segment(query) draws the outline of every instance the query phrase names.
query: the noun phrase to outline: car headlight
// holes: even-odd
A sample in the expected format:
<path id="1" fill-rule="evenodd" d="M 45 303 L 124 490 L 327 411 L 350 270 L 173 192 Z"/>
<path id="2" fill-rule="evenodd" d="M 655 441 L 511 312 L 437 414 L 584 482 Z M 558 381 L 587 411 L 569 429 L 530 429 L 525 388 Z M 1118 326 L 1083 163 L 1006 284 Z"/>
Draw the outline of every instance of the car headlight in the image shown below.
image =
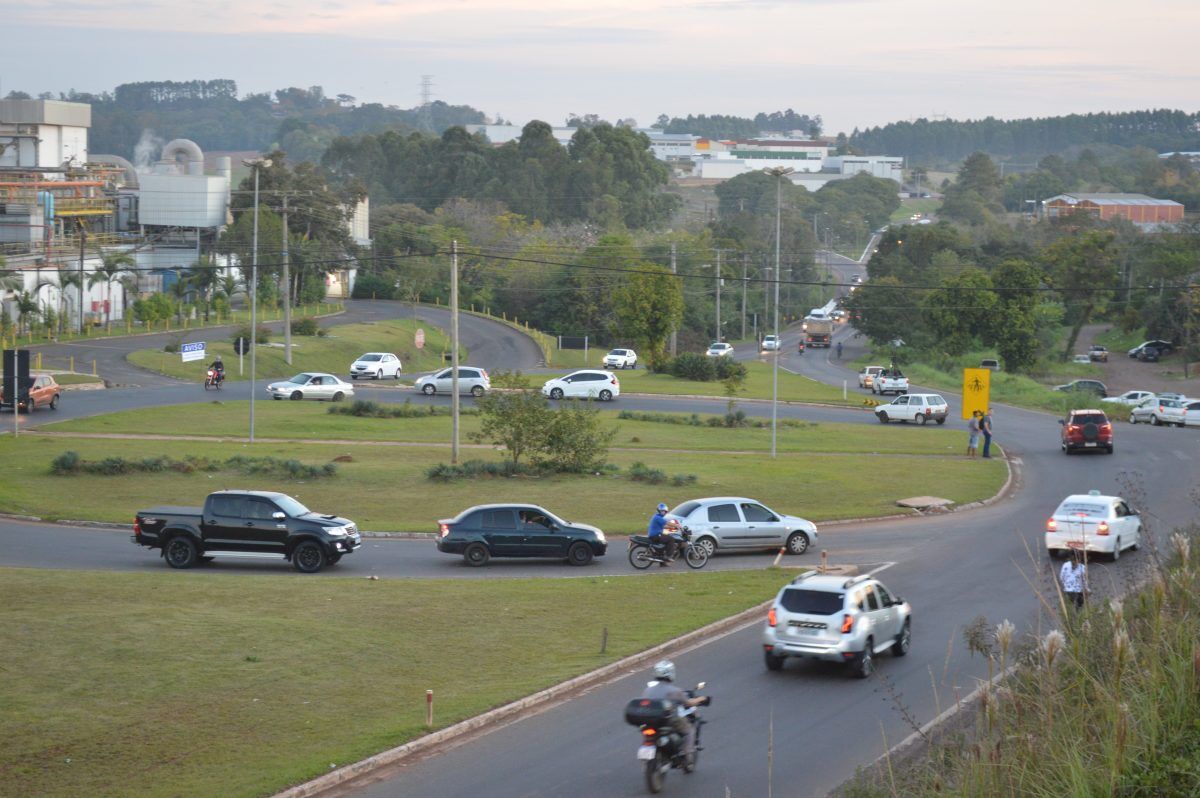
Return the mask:
<path id="1" fill-rule="evenodd" d="M 340 526 L 338 527 L 332 527 L 326 528 L 327 534 L 337 537 L 344 536 L 349 532 L 346 526 Z"/>
<path id="2" fill-rule="evenodd" d="M 603 544 L 606 544 L 606 535 L 600 530 L 596 530 L 596 537 L 598 541 Z"/>

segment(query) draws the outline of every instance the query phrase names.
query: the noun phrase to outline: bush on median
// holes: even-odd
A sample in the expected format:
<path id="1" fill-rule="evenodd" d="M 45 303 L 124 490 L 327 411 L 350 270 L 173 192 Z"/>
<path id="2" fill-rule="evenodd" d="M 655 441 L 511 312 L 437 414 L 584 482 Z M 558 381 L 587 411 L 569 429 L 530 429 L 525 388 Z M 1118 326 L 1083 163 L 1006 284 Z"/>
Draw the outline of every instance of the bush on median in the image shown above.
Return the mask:
<path id="1" fill-rule="evenodd" d="M 272 476 L 290 479 L 310 479 L 335 476 L 337 469 L 336 464 L 308 465 L 294 459 L 283 459 L 272 457 L 250 457 L 239 455 L 221 461 L 208 458 L 189 456 L 181 460 L 163 456 L 131 460 L 120 457 L 110 457 L 95 461 L 84 460 L 75 451 L 67 451 L 53 460 L 50 469 L 51 473 L 58 476 L 89 475 L 116 476 L 140 473 L 159 473 L 167 471 L 188 474 L 199 471 L 208 473 L 226 470 L 246 474 Z"/>

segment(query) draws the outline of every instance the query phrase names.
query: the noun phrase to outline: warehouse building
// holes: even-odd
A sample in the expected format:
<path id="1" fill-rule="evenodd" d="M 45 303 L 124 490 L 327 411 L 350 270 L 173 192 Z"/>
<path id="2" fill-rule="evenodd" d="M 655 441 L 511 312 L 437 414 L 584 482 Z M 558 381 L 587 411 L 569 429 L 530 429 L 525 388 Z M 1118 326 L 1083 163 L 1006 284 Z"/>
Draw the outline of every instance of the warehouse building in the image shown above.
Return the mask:
<path id="1" fill-rule="evenodd" d="M 1176 224 L 1183 221 L 1185 206 L 1172 200 L 1158 199 L 1141 194 L 1121 193 L 1072 193 L 1055 196 L 1043 202 L 1045 218 L 1054 219 L 1078 213 L 1090 214 L 1104 220 L 1122 218 L 1139 225 L 1153 225 Z"/>

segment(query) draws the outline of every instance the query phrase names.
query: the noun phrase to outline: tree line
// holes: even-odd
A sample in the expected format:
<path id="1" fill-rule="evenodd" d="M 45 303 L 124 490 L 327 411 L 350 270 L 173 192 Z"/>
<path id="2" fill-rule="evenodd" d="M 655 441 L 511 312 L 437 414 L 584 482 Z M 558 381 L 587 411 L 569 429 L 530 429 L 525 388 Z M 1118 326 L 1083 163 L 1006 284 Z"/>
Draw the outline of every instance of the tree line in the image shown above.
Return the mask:
<path id="1" fill-rule="evenodd" d="M 977 150 L 998 156 L 1038 159 L 1047 155 L 1062 154 L 1072 148 L 1107 145 L 1123 147 L 1146 147 L 1159 151 L 1200 151 L 1200 114 L 1168 109 L 1129 112 L 1076 114 L 1056 117 L 1005 120 L 989 117 L 979 120 L 929 120 L 901 121 L 862 130 L 854 129 L 848 142 L 856 151 L 902 156 L 918 164 L 956 163 Z"/>
<path id="2" fill-rule="evenodd" d="M 738 139 L 755 138 L 765 133 L 783 134 L 799 131 L 814 138 L 821 134 L 823 123 L 820 115 L 811 116 L 797 113 L 790 108 L 785 111 L 761 112 L 751 118 L 717 114 L 708 115 L 702 114 L 683 117 L 670 117 L 665 114 L 660 115 L 653 126 L 667 133 L 682 133 L 717 139 Z"/>

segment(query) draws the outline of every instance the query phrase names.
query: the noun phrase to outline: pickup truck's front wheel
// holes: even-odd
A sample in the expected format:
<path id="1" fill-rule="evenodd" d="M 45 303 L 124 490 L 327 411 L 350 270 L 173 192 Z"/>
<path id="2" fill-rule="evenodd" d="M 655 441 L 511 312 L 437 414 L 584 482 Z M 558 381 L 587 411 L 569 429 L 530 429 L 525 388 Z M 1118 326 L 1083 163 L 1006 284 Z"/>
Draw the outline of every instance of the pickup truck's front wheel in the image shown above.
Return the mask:
<path id="1" fill-rule="evenodd" d="M 177 535 L 169 540 L 164 551 L 164 557 L 171 568 L 184 569 L 192 567 L 198 559 L 198 552 L 195 543 L 185 535 Z"/>
<path id="2" fill-rule="evenodd" d="M 314 541 L 310 540 L 298 544 L 292 554 L 292 559 L 295 569 L 303 573 L 318 573 L 325 564 L 326 558 L 321 546 Z"/>

